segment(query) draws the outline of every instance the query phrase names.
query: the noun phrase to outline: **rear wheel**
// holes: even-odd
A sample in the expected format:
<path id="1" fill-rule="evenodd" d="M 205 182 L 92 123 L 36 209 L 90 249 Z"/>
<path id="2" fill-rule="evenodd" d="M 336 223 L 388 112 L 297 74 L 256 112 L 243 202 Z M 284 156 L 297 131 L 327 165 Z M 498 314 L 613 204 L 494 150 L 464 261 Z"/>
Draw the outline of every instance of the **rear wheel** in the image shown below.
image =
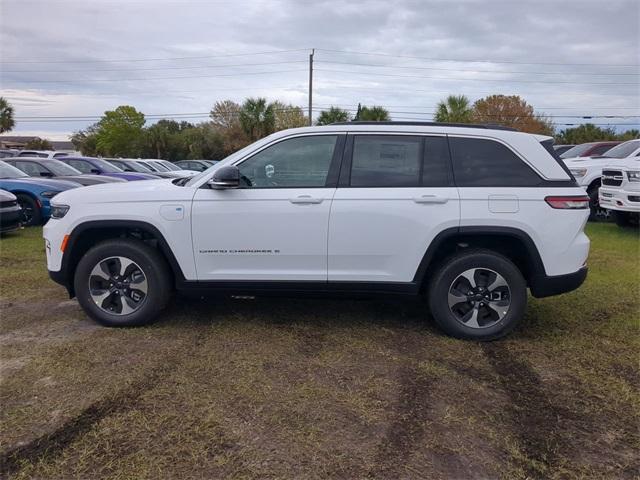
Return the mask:
<path id="1" fill-rule="evenodd" d="M 165 260 L 158 251 L 137 240 L 120 239 L 106 241 L 95 246 L 84 255 L 78 264 L 74 279 L 74 286 L 79 303 L 88 315 L 98 322 L 106 326 L 136 326 L 152 322 L 168 301 L 171 291 L 171 275 Z"/>
<path id="2" fill-rule="evenodd" d="M 599 203 L 599 186 L 595 186 L 588 191 L 588 195 L 590 200 L 589 204 L 590 210 L 589 221 L 605 221 L 609 220 L 610 215 L 610 211 L 601 207 Z"/>
<path id="3" fill-rule="evenodd" d="M 615 222 L 618 226 L 624 228 L 629 227 L 633 227 L 638 228 L 640 225 L 640 214 L 629 212 L 618 211 L 614 211 L 613 214 Z"/>
<path id="4" fill-rule="evenodd" d="M 35 199 L 28 195 L 21 194 L 16 195 L 18 203 L 22 209 L 22 223 L 26 226 L 36 226 L 42 224 L 42 215 L 40 207 Z"/>
<path id="5" fill-rule="evenodd" d="M 523 318 L 527 297 L 526 283 L 519 269 L 507 258 L 499 254 L 486 250 L 475 250 L 452 256 L 444 262 L 431 280 L 428 295 L 431 312 L 438 325 L 447 333 L 458 338 L 481 340 L 492 340 L 505 335 L 514 329 Z"/>

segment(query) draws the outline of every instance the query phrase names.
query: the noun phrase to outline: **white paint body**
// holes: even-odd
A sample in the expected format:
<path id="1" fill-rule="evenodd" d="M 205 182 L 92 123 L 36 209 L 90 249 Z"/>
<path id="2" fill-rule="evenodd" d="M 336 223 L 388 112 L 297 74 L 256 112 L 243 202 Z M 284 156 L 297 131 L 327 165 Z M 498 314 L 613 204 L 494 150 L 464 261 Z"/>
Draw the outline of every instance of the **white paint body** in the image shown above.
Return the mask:
<path id="1" fill-rule="evenodd" d="M 457 135 L 491 139 L 505 144 L 545 180 L 571 180 L 566 172 L 546 151 L 539 141 L 549 138 L 510 131 L 436 126 L 359 125 L 355 124 L 305 128 L 282 131 L 261 140 L 232 155 L 191 179 L 186 186 L 175 186 L 170 179 L 94 186 L 64 192 L 55 197 L 52 203 L 70 205 L 70 210 L 63 219 L 51 219 L 44 228 L 44 236 L 48 244 L 48 270 L 60 271 L 62 255 L 60 244 L 81 223 L 94 220 L 137 220 L 153 225 L 164 236 L 187 280 L 259 280 L 411 282 L 425 252 L 437 234 L 448 228 L 462 226 L 496 226 L 516 228 L 528 234 L 538 248 L 547 275 L 559 275 L 577 272 L 586 262 L 590 242 L 583 232 L 588 210 L 553 210 L 543 199 L 549 195 L 582 195 L 581 187 L 490 188 L 424 187 L 390 188 L 290 188 L 213 190 L 205 186 L 215 170 L 226 165 L 239 165 L 254 153 L 286 138 L 311 134 L 366 134 Z"/>
<path id="2" fill-rule="evenodd" d="M 604 170 L 609 170 L 621 173 L 618 177 L 621 181 L 621 186 L 615 186 L 601 185 L 599 192 L 599 201 L 601 206 L 610 210 L 627 212 L 640 213 L 640 202 L 636 201 L 631 201 L 628 197 L 640 198 L 640 182 L 630 180 L 628 172 L 640 172 L 640 157 L 631 157 L 626 159 L 606 165 Z"/>

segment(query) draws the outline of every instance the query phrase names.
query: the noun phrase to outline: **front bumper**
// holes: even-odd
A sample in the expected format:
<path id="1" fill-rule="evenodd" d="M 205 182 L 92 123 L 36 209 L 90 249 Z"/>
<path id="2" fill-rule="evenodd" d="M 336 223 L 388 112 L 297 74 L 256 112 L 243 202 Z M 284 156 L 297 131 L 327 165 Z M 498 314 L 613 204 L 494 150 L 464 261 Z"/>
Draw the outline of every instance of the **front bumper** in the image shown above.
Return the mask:
<path id="1" fill-rule="evenodd" d="M 636 190 L 627 190 L 620 188 L 601 186 L 599 190 L 599 203 L 602 208 L 613 210 L 631 212 L 640 212 L 640 191 Z"/>
<path id="2" fill-rule="evenodd" d="M 0 233 L 4 233 L 16 230 L 21 227 L 22 212 L 20 206 L 8 208 L 6 209 L 0 210 Z"/>
<path id="3" fill-rule="evenodd" d="M 588 271 L 588 267 L 585 266 L 577 271 L 569 274 L 555 276 L 539 275 L 535 275 L 530 281 L 530 289 L 533 296 L 537 298 L 547 297 L 569 292 L 579 288 L 584 282 L 587 276 Z"/>

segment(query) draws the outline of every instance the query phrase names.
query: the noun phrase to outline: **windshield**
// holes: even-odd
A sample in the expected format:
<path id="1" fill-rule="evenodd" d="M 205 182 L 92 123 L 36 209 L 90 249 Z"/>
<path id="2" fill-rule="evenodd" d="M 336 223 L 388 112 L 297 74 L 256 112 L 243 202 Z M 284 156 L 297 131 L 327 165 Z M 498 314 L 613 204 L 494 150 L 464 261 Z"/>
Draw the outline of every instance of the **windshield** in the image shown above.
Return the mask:
<path id="1" fill-rule="evenodd" d="M 170 171 L 180 171 L 181 169 L 169 161 L 163 160 L 164 161 L 159 161 L 156 163 L 160 163 L 164 166 Z"/>
<path id="2" fill-rule="evenodd" d="M 123 161 L 123 162 L 127 167 L 136 172 L 141 173 L 150 173 L 153 171 L 145 165 L 137 162 L 135 161 Z"/>
<path id="3" fill-rule="evenodd" d="M 81 175 L 82 173 L 78 170 L 73 167 L 62 162 L 58 160 L 51 159 L 41 163 L 47 168 L 57 176 Z"/>
<path id="4" fill-rule="evenodd" d="M 0 178 L 21 178 L 28 177 L 30 176 L 15 167 L 14 167 L 0 160 Z"/>
<path id="5" fill-rule="evenodd" d="M 151 164 L 158 169 L 157 170 L 162 172 L 163 171 L 165 172 L 170 171 L 168 167 L 165 166 L 165 165 L 158 161 L 149 161 L 150 165 Z"/>
<path id="6" fill-rule="evenodd" d="M 138 160 L 137 162 L 138 164 L 143 166 L 150 170 L 152 172 L 157 172 L 161 170 L 147 161 Z"/>
<path id="7" fill-rule="evenodd" d="M 581 156 L 591 148 L 594 144 L 588 143 L 583 144 L 577 145 L 567 150 L 559 156 L 562 158 L 572 158 Z"/>
<path id="8" fill-rule="evenodd" d="M 606 152 L 603 156 L 611 158 L 625 158 L 631 155 L 634 151 L 640 147 L 640 140 L 631 140 L 623 143 L 614 147 Z"/>
<path id="9" fill-rule="evenodd" d="M 93 158 L 89 160 L 96 165 L 105 173 L 118 173 L 123 172 L 123 170 L 113 165 L 107 161 L 99 158 Z"/>

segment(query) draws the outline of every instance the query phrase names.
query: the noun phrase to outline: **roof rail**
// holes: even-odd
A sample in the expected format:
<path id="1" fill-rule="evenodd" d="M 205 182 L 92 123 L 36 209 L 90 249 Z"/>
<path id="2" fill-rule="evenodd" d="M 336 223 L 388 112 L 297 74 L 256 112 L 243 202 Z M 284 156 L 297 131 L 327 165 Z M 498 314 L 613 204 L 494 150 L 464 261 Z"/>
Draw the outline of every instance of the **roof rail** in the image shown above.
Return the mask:
<path id="1" fill-rule="evenodd" d="M 470 128 L 491 129 L 498 130 L 517 131 L 517 129 L 500 125 L 492 124 L 475 124 L 455 123 L 415 121 L 351 121 L 347 122 L 335 122 L 330 125 L 388 125 L 411 126 L 436 126 L 455 127 Z"/>

